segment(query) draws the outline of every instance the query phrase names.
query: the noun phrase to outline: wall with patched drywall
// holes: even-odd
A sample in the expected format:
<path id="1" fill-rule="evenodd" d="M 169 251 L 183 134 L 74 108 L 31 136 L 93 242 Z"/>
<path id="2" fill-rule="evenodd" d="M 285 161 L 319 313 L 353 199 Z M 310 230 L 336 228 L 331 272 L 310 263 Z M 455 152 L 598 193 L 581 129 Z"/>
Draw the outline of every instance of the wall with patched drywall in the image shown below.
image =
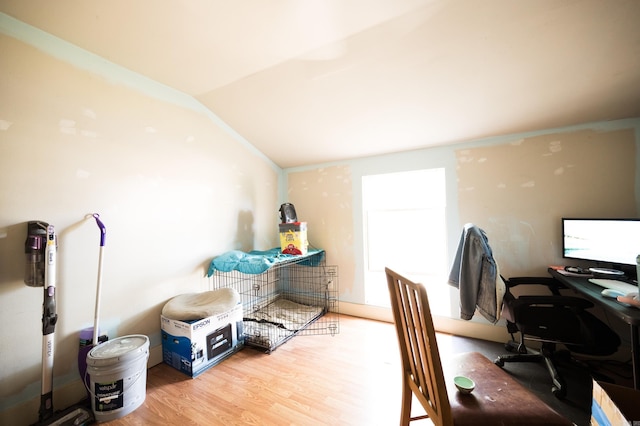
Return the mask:
<path id="1" fill-rule="evenodd" d="M 483 228 L 487 233 L 502 271 L 506 276 L 523 275 L 546 275 L 548 265 L 567 263 L 561 256 L 561 217 L 638 217 L 640 179 L 639 174 L 640 118 L 612 122 L 587 124 L 571 128 L 542 130 L 525 134 L 510 135 L 402 153 L 356 159 L 338 163 L 296 168 L 286 170 L 289 201 L 295 204 L 300 217 L 308 221 L 309 235 L 313 244 L 327 249 L 328 261 L 339 266 L 340 278 L 341 309 L 345 312 L 389 319 L 387 314 L 365 306 L 364 262 L 361 176 L 430 168 L 444 168 L 446 176 L 448 246 L 442 247 L 451 263 L 464 223 L 471 222 Z M 451 300 L 436 303 L 450 303 L 452 312 L 457 312 L 457 293 L 453 292 Z M 407 228 L 402 234 L 410 238 L 411 224 L 398 224 Z"/>
<path id="2" fill-rule="evenodd" d="M 511 139 L 503 144 L 456 150 L 457 165 L 459 214 L 461 223 L 472 222 L 482 227 L 488 234 L 494 254 L 505 276 L 529 275 L 540 271 L 540 267 L 561 262 L 560 217 L 637 217 L 635 190 L 636 162 L 636 143 L 634 129 L 603 131 L 585 130 Z"/>

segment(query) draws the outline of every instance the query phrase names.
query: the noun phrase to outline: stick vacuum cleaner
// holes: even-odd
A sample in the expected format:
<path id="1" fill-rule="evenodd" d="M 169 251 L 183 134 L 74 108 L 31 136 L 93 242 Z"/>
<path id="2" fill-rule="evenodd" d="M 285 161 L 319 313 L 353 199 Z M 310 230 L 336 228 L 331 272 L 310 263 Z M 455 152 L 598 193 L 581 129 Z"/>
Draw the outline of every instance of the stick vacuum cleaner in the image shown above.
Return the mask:
<path id="1" fill-rule="evenodd" d="M 44 287 L 44 294 L 42 324 L 43 337 L 42 346 L 42 365 L 41 398 L 38 424 L 55 425 L 80 425 L 87 424 L 93 421 L 93 416 L 91 411 L 84 408 L 72 408 L 62 412 L 54 413 L 53 404 L 53 367 L 54 359 L 55 327 L 58 317 L 56 310 L 56 296 L 57 238 L 54 227 L 45 222 L 39 221 L 32 221 L 28 223 L 27 237 L 25 244 L 26 265 L 25 272 L 25 282 L 28 286 L 39 287 Z"/>

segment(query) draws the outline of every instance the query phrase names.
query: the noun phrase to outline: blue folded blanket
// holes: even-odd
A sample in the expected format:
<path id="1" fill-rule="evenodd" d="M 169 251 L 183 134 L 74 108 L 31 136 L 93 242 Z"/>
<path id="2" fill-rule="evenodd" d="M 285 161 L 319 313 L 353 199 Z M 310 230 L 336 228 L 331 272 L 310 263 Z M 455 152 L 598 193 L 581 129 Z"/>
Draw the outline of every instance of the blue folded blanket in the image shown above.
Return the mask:
<path id="1" fill-rule="evenodd" d="M 264 272 L 276 264 L 282 262 L 289 261 L 295 258 L 305 258 L 301 263 L 311 266 L 317 265 L 324 258 L 324 250 L 316 249 L 309 250 L 306 255 L 289 255 L 281 253 L 281 248 L 274 248 L 266 251 L 256 251 L 244 252 L 237 250 L 227 252 L 213 259 L 210 264 L 207 275 L 209 278 L 214 274 L 216 270 L 222 272 L 229 272 L 235 270 L 247 274 L 259 274 Z M 321 254 L 316 258 L 314 255 Z"/>

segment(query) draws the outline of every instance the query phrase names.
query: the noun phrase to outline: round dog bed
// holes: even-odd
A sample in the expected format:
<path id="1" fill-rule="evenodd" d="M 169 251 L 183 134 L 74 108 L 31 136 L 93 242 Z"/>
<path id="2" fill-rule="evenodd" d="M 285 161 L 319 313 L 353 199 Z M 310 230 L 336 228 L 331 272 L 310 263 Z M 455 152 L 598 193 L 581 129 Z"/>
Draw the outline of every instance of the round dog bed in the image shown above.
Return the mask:
<path id="1" fill-rule="evenodd" d="M 229 311 L 239 303 L 240 299 L 238 292 L 230 288 L 224 288 L 200 293 L 189 293 L 176 296 L 168 301 L 163 307 L 162 314 L 166 318 L 184 321 L 206 318 L 211 316 Z"/>

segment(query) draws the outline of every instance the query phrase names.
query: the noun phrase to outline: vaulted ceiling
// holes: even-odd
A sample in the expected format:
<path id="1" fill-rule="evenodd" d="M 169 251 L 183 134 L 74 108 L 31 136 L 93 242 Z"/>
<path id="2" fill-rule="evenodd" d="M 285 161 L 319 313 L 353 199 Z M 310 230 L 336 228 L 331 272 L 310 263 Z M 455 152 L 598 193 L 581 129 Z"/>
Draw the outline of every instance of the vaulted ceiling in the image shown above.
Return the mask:
<path id="1" fill-rule="evenodd" d="M 525 132 L 604 120 L 640 117 L 640 0 L 190 0 L 186 1 L 164 0 L 0 0 L 1 12 L 156 81 L 193 96 L 279 166 L 285 168 L 419 148 L 517 132 Z"/>

